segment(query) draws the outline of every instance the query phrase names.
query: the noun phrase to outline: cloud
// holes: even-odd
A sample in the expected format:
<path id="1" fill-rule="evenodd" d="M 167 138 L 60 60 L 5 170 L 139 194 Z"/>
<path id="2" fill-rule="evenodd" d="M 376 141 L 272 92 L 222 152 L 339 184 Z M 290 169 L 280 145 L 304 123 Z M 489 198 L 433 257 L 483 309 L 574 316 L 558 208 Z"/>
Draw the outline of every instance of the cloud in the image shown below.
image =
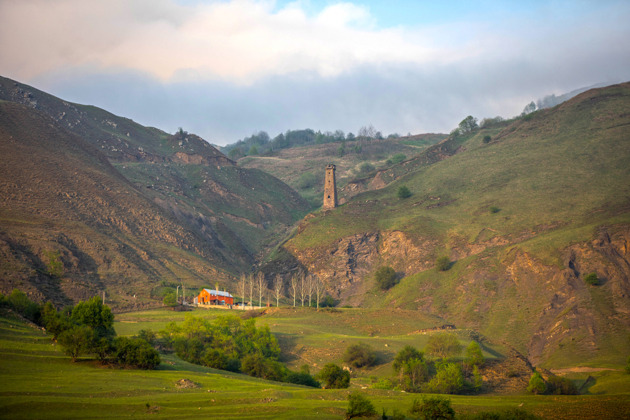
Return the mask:
<path id="1" fill-rule="evenodd" d="M 611 1 L 578 7 L 562 2 L 546 3 L 528 13 L 488 12 L 432 24 L 381 27 L 369 7 L 349 2 L 331 3 L 319 9 L 309 9 L 302 2 L 278 4 L 272 1 L 241 0 L 179 3 L 172 0 L 55 0 L 0 1 L 0 73 L 72 101 L 96 105 L 146 124 L 173 131 L 180 126 L 218 144 L 235 141 L 257 130 L 267 130 L 272 136 L 287 129 L 305 128 L 352 131 L 370 123 L 385 133 L 449 132 L 466 115 L 510 117 L 519 113 L 526 103 L 551 93 L 559 94 L 598 82 L 630 80 L 630 3 Z"/>

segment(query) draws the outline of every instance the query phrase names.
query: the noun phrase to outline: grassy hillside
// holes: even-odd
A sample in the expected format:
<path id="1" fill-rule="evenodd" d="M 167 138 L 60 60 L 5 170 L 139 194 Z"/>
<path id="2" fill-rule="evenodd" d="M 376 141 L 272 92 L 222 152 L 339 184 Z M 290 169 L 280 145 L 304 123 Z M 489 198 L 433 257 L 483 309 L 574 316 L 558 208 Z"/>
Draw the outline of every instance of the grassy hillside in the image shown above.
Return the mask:
<path id="1" fill-rule="evenodd" d="M 0 185 L 3 200 L 0 216 L 4 261 L 0 289 L 7 293 L 14 287 L 21 287 L 39 299 L 53 299 L 59 304 L 107 290 L 115 307 L 143 305 L 162 298 L 154 293 L 158 286 L 183 284 L 189 287 L 207 286 L 218 281 L 229 283 L 234 276 L 250 271 L 308 210 L 308 204 L 286 184 L 263 172 L 238 167 L 203 139 L 181 130 L 172 135 L 153 128 L 149 128 L 94 107 L 68 103 L 34 88 L 0 77 L 1 125 L 0 145 L 2 149 Z M 46 270 L 51 258 L 62 267 L 63 273 L 52 277 Z"/>
<path id="2" fill-rule="evenodd" d="M 346 187 L 351 183 L 374 175 L 376 171 L 392 167 L 400 161 L 410 159 L 446 137 L 441 134 L 424 134 L 397 138 L 379 139 L 365 139 L 283 149 L 261 156 L 250 156 L 239 159 L 239 166 L 247 168 L 257 168 L 274 175 L 295 189 L 316 209 L 322 205 L 325 166 L 331 163 L 336 165 L 336 177 L 340 192 L 339 198 L 342 203 L 357 193 L 355 189 Z"/>
<path id="3" fill-rule="evenodd" d="M 555 108 L 543 110 L 498 127 L 478 130 L 429 149 L 425 154 L 400 165 L 399 177 L 385 188 L 360 194 L 338 209 L 319 213 L 304 221 L 284 248 L 303 266 L 327 280 L 329 292 L 354 305 L 416 309 L 442 317 L 459 325 L 474 327 L 491 337 L 507 340 L 538 363 L 561 364 L 601 363 L 620 364 L 627 358 L 629 319 L 630 257 L 627 244 L 630 239 L 630 83 L 586 92 Z M 381 265 L 392 265 L 403 280 L 387 293 L 377 292 L 370 276 Z M 447 255 L 452 262 L 450 270 L 441 273 L 434 268 L 437 257 Z M 594 271 L 601 280 L 599 287 L 586 285 L 582 278 Z M 413 194 L 407 199 L 398 198 L 397 189 L 404 184 Z M 430 159 L 430 153 L 441 154 L 440 159 Z"/>
<path id="4" fill-rule="evenodd" d="M 223 371 L 214 370 L 186 363 L 171 355 L 165 355 L 159 370 L 143 371 L 106 368 L 84 358 L 73 364 L 46 335 L 7 314 L 0 317 L 0 370 L 4 379 L 0 383 L 0 418 L 118 418 L 130 415 L 139 418 L 199 418 L 220 416 L 224 418 L 341 418 L 345 413 L 348 393 L 358 390 L 373 402 L 378 412 L 385 408 L 390 415 L 395 408 L 404 413 L 419 396 L 396 391 L 365 389 L 353 379 L 351 390 L 324 390 L 271 382 Z M 554 396 L 512 395 L 450 396 L 452 406 L 458 414 L 475 413 L 481 411 L 499 411 L 517 407 L 543 417 L 560 419 L 621 418 L 630 415 L 627 374 L 610 373 L 594 373 L 597 382 L 590 389 L 594 395 L 558 397 Z M 159 312 L 147 312 L 129 316 L 115 326 L 119 333 L 133 333 L 131 326 L 150 326 L 167 315 Z M 284 321 L 282 317 L 263 318 L 258 323 L 282 324 L 286 332 L 297 334 L 305 325 L 299 321 L 305 316 L 313 320 L 318 318 L 302 312 Z M 192 387 L 180 388 L 181 379 L 187 379 Z M 217 316 L 213 311 L 203 311 L 208 317 Z M 316 321 L 315 329 L 323 325 Z M 360 317 L 351 322 L 362 322 Z"/>

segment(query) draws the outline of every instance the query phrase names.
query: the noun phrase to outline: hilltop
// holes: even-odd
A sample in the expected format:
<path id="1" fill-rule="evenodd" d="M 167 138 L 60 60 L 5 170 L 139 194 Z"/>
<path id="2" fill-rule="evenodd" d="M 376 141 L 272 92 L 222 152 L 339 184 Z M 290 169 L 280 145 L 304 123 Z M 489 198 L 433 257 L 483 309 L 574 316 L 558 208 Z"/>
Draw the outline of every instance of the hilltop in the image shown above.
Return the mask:
<path id="1" fill-rule="evenodd" d="M 174 135 L 143 126 L 94 107 L 69 103 L 28 86 L 0 77 L 0 146 L 2 150 L 0 185 L 3 201 L 0 211 L 0 231 L 2 235 L 2 292 L 19 287 L 40 299 L 54 299 L 58 304 L 107 292 L 114 307 L 135 307 L 150 303 L 151 299 L 161 300 L 161 287 L 182 284 L 188 287 L 198 287 L 219 281 L 225 286 L 241 273 L 246 272 L 307 212 L 307 203 L 287 185 L 262 171 L 240 168 L 204 140 L 181 129 Z"/>
<path id="2" fill-rule="evenodd" d="M 296 233 L 275 253 L 268 270 L 303 268 L 326 280 L 328 291 L 345 304 L 412 309 L 442 317 L 462 327 L 474 328 L 491 337 L 512 343 L 536 364 L 621 363 L 624 358 L 630 324 L 630 176 L 630 83 L 587 91 L 554 108 L 542 110 L 514 120 L 495 123 L 446 139 L 419 155 L 357 183 L 361 192 L 336 210 L 314 213 L 301 223 Z M 392 266 L 401 281 L 389 291 L 378 291 L 371 275 L 381 266 Z M 452 262 L 447 271 L 436 270 L 436 259 L 444 255 Z M 413 195 L 403 200 L 397 196 L 398 187 L 407 186 Z M 592 286 L 583 281 L 589 273 L 596 273 L 600 285 Z"/>

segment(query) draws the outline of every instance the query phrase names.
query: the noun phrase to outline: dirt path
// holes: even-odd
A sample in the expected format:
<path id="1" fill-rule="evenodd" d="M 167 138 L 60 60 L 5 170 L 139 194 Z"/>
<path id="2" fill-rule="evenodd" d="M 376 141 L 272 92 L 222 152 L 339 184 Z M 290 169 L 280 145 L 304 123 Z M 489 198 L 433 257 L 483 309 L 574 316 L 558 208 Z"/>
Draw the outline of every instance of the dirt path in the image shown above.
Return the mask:
<path id="1" fill-rule="evenodd" d="M 570 373 L 587 373 L 605 371 L 620 371 L 620 369 L 608 368 L 604 368 L 582 367 L 570 367 L 572 368 L 554 369 L 549 370 L 554 374 L 559 375 L 564 375 Z"/>

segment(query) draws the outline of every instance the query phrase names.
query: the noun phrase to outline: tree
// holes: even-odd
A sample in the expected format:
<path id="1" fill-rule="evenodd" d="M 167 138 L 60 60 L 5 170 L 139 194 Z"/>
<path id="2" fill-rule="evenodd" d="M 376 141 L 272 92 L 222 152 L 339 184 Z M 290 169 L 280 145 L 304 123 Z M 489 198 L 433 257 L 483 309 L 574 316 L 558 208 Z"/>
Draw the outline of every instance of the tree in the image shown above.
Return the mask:
<path id="1" fill-rule="evenodd" d="M 430 397 L 422 399 L 422 402 L 415 399 L 409 412 L 412 417 L 427 420 L 438 419 L 449 420 L 455 418 L 455 413 L 450 404 L 450 400 L 440 397 Z"/>
<path id="2" fill-rule="evenodd" d="M 71 320 L 75 323 L 81 325 L 85 325 L 91 328 L 94 332 L 95 338 L 112 338 L 116 335 L 113 325 L 114 317 L 109 306 L 103 304 L 101 299 L 96 296 L 85 302 L 79 302 L 72 311 Z"/>
<path id="3" fill-rule="evenodd" d="M 478 128 L 477 119 L 469 115 L 465 119 L 460 122 L 458 126 L 459 132 L 463 135 L 471 132 Z"/>
<path id="4" fill-rule="evenodd" d="M 530 114 L 535 111 L 536 111 L 536 105 L 533 101 L 531 102 L 525 106 L 521 114 L 521 116 L 524 116 Z"/>
<path id="5" fill-rule="evenodd" d="M 161 361 L 158 353 L 149 343 L 142 339 L 138 338 L 118 337 L 114 342 L 114 358 L 118 364 L 129 367 L 133 367 L 143 369 L 153 369 L 159 365 Z"/>
<path id="6" fill-rule="evenodd" d="M 589 274 L 584 277 L 584 282 L 588 284 L 593 286 L 597 286 L 599 284 L 599 280 L 597 274 L 593 272 Z"/>
<path id="7" fill-rule="evenodd" d="M 164 296 L 163 300 L 163 304 L 168 307 L 173 307 L 177 306 L 177 301 L 176 294 L 172 291 L 168 291 Z"/>
<path id="8" fill-rule="evenodd" d="M 306 275 L 303 273 L 300 274 L 299 283 L 299 291 L 300 295 L 301 305 L 303 308 L 306 295 Z"/>
<path id="9" fill-rule="evenodd" d="M 534 394 L 544 394 L 547 388 L 544 380 L 539 372 L 534 372 L 530 378 L 528 386 L 527 391 Z"/>
<path id="10" fill-rule="evenodd" d="M 345 418 L 349 419 L 357 417 L 368 417 L 373 416 L 377 413 L 372 403 L 365 397 L 358 392 L 352 392 L 348 397 L 349 404 L 346 413 Z"/>
<path id="11" fill-rule="evenodd" d="M 397 276 L 395 271 L 392 267 L 388 266 L 382 266 L 374 273 L 374 278 L 378 287 L 382 290 L 387 290 L 394 286 L 396 283 Z"/>
<path id="12" fill-rule="evenodd" d="M 263 273 L 262 272 L 258 272 L 256 276 L 256 284 L 259 294 L 259 306 L 261 307 L 263 306 L 262 301 L 262 295 L 265 288 L 266 290 L 265 281 L 265 277 Z"/>
<path id="13" fill-rule="evenodd" d="M 314 276 L 309 274 L 306 278 L 306 286 L 308 298 L 308 307 L 311 307 L 312 300 L 312 296 L 314 289 L 315 285 L 315 281 Z"/>
<path id="14" fill-rule="evenodd" d="M 319 309 L 321 293 L 323 292 L 324 286 L 323 288 L 323 283 L 320 277 L 314 275 L 314 279 L 315 285 L 314 284 L 316 296 L 316 305 L 317 309 Z"/>
<path id="15" fill-rule="evenodd" d="M 349 346 L 346 350 L 344 355 L 343 360 L 351 366 L 358 368 L 367 367 L 374 365 L 377 359 L 376 354 L 373 348 L 369 345 L 365 343 L 358 343 Z"/>
<path id="16" fill-rule="evenodd" d="M 246 294 L 247 277 L 244 274 L 240 276 L 239 289 L 243 304 L 245 302 Z"/>
<path id="17" fill-rule="evenodd" d="M 420 384 L 428 379 L 429 372 L 422 352 L 413 347 L 408 345 L 403 348 L 396 356 L 394 360 L 393 367 L 394 371 L 398 374 L 400 383 L 403 389 L 408 392 L 419 392 Z"/>
<path id="18" fill-rule="evenodd" d="M 296 275 L 291 276 L 291 293 L 293 300 L 293 307 L 297 306 L 296 305 L 296 300 L 298 288 L 298 279 Z"/>
<path id="19" fill-rule="evenodd" d="M 283 287 L 284 286 L 282 276 L 281 278 L 280 274 L 276 274 L 273 285 L 274 289 L 274 292 L 276 300 L 276 306 L 279 307 L 279 299 L 282 295 Z"/>
<path id="20" fill-rule="evenodd" d="M 446 271 L 450 269 L 451 263 L 450 258 L 447 256 L 440 256 L 436 261 L 436 268 L 440 271 Z"/>
<path id="21" fill-rule="evenodd" d="M 253 305 L 253 300 L 254 284 L 255 284 L 253 275 L 249 274 L 251 275 L 248 275 L 248 280 L 250 296 L 250 307 L 254 306 Z"/>
<path id="22" fill-rule="evenodd" d="M 436 375 L 431 380 L 428 384 L 428 388 L 431 392 L 451 394 L 457 393 L 463 389 L 464 385 L 464 379 L 460 364 L 455 363 L 440 363 L 438 366 Z"/>
<path id="23" fill-rule="evenodd" d="M 425 350 L 427 354 L 439 358 L 444 359 L 457 356 L 461 353 L 462 347 L 455 335 L 450 333 L 439 333 L 431 336 L 429 339 Z"/>
<path id="24" fill-rule="evenodd" d="M 317 376 L 318 380 L 322 381 L 325 389 L 335 389 L 348 388 L 350 383 L 350 376 L 349 372 L 344 370 L 340 367 L 333 363 L 329 363 L 324 366 Z"/>
<path id="25" fill-rule="evenodd" d="M 409 198 L 412 195 L 408 187 L 403 185 L 398 188 L 397 194 L 398 198 L 403 199 Z"/>
<path id="26" fill-rule="evenodd" d="M 87 326 L 83 325 L 81 326 L 73 326 L 60 333 L 58 337 L 58 341 L 67 355 L 71 357 L 72 361 L 75 363 L 79 356 L 87 352 L 90 347 L 93 340 L 93 330 Z"/>
<path id="27" fill-rule="evenodd" d="M 467 346 L 466 351 L 466 364 L 469 366 L 477 366 L 481 367 L 485 363 L 485 359 L 483 355 L 482 350 L 479 344 L 475 341 L 471 341 L 469 345 Z"/>

